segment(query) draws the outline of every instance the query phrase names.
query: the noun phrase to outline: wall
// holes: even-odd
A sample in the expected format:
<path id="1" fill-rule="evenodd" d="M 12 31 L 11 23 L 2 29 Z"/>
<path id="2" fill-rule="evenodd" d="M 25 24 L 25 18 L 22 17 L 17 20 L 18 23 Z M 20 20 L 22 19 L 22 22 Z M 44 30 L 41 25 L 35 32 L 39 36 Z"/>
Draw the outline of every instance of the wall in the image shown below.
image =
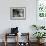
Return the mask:
<path id="1" fill-rule="evenodd" d="M 30 32 L 30 36 L 32 36 L 32 32 L 33 32 L 31 28 L 32 23 L 33 24 L 36 24 L 36 0 L 0 0 L 0 34 L 2 34 L 6 32 L 10 32 L 10 30 L 6 30 L 12 27 L 17 27 L 15 26 L 19 27 L 19 31 L 22 32 Z M 26 7 L 26 20 L 10 20 L 10 7 Z"/>

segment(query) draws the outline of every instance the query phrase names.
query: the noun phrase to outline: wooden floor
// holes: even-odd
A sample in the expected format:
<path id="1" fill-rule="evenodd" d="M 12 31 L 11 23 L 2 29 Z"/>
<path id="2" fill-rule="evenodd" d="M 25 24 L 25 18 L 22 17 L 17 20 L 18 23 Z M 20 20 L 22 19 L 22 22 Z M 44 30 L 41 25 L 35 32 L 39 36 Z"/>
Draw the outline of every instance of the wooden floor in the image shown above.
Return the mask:
<path id="1" fill-rule="evenodd" d="M 8 46 L 15 46 L 15 41 L 14 43 L 10 42 L 9 44 L 8 42 Z M 32 42 L 31 44 L 30 42 L 30 46 L 37 46 L 37 43 Z M 4 45 L 3 41 L 2 44 L 0 41 L 0 46 L 4 46 Z M 46 46 L 46 43 L 45 43 L 41 46 Z M 24 44 L 24 46 L 25 46 L 25 45 Z"/>

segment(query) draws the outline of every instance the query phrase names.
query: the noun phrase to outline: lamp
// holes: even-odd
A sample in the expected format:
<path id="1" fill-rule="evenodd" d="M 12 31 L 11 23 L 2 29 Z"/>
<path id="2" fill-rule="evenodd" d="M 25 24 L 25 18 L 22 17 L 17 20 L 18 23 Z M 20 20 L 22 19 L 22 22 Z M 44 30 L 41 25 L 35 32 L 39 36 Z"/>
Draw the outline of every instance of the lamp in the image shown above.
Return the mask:
<path id="1" fill-rule="evenodd" d="M 19 33 L 18 32 L 18 27 L 14 28 L 11 28 L 11 34 Z"/>

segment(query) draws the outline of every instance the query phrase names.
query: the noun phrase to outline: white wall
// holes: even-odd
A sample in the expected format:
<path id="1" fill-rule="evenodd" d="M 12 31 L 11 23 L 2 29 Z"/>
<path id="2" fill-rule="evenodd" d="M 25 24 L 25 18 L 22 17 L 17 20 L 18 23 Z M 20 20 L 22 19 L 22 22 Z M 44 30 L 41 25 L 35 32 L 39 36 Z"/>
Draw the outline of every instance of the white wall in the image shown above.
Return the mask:
<path id="1" fill-rule="evenodd" d="M 19 31 L 22 32 L 30 32 L 31 36 L 32 35 L 32 31 L 33 32 L 31 28 L 32 23 L 33 24 L 36 24 L 36 0 L 0 0 L 0 34 L 4 33 L 5 32 L 9 32 L 7 31 L 11 32 L 8 30 L 8 31 L 6 30 L 12 27 L 17 27 L 15 26 L 19 27 Z M 10 20 L 10 7 L 26 7 L 26 20 Z"/>

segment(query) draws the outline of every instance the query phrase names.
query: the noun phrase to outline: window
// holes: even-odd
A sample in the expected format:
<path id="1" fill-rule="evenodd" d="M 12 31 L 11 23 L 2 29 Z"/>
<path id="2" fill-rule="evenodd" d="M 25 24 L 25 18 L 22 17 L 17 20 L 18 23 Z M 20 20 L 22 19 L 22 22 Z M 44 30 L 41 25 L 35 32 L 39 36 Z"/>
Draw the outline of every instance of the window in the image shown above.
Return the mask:
<path id="1" fill-rule="evenodd" d="M 37 14 L 39 17 L 43 17 L 44 18 L 45 17 L 46 19 L 46 0 L 38 0 L 37 3 Z"/>

